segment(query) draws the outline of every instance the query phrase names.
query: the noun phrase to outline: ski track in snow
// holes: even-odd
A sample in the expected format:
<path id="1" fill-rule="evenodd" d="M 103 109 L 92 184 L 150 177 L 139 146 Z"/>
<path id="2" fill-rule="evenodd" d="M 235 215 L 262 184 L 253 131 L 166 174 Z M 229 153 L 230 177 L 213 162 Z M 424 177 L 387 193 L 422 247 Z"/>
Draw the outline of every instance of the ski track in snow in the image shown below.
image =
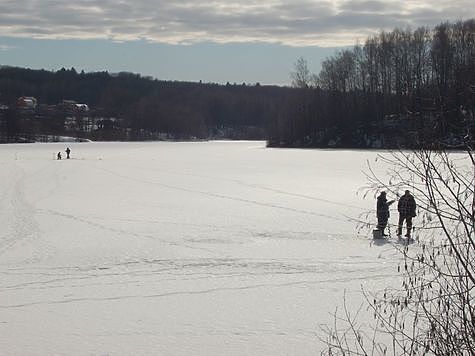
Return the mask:
<path id="1" fill-rule="evenodd" d="M 378 273 L 381 269 L 380 264 L 365 260 L 357 261 L 353 259 L 346 261 L 329 261 L 322 263 L 295 261 L 268 260 L 262 261 L 219 259 L 199 259 L 197 260 L 149 260 L 121 263 L 117 265 L 84 267 L 50 268 L 45 272 L 24 268 L 13 268 L 1 273 L 5 275 L 25 275 L 33 279 L 29 282 L 0 286 L 0 291 L 4 293 L 19 291 L 49 290 L 53 292 L 68 289 L 73 295 L 76 289 L 80 290 L 86 287 L 139 286 L 145 283 L 148 287 L 161 289 L 161 283 L 206 280 L 223 281 L 231 281 L 235 280 L 234 284 L 241 284 L 251 278 L 259 280 L 280 277 L 287 279 L 297 278 L 297 281 L 289 281 L 274 283 L 254 283 L 230 287 L 225 287 L 191 290 L 177 290 L 169 292 L 146 294 L 122 295 L 113 295 L 91 298 L 65 298 L 55 299 L 5 305 L 0 305 L 0 309 L 22 308 L 41 305 L 87 302 L 98 302 L 146 298 L 159 298 L 183 295 L 194 295 L 216 293 L 265 288 L 291 288 L 295 286 L 306 286 L 332 284 L 332 285 L 369 279 L 384 279 L 395 277 L 395 273 Z M 125 265 L 128 270 L 119 272 L 113 270 L 122 269 Z M 45 280 L 36 280 L 47 277 Z M 333 274 L 331 278 L 327 277 Z"/>
<path id="2" fill-rule="evenodd" d="M 150 239 L 155 241 L 159 241 L 165 244 L 173 246 L 189 248 L 189 249 L 198 250 L 204 251 L 212 254 L 216 254 L 218 253 L 214 250 L 202 247 L 193 246 L 188 244 L 175 242 L 166 240 L 156 236 L 156 235 L 141 234 L 131 231 L 123 229 L 118 229 L 107 225 L 101 224 L 94 222 L 90 219 L 80 217 L 80 216 L 68 214 L 56 211 L 50 210 L 46 210 L 38 209 L 36 212 L 39 214 L 55 216 L 79 222 L 90 226 L 99 230 L 104 230 L 115 233 L 119 235 L 134 236 L 132 237 Z"/>
<path id="3" fill-rule="evenodd" d="M 8 212 L 4 218 L 3 227 L 4 231 L 10 231 L 5 235 L 0 237 L 0 256 L 15 245 L 23 243 L 29 239 L 35 239 L 39 234 L 39 230 L 38 225 L 35 220 L 32 206 L 26 201 L 24 194 L 24 181 L 26 178 L 25 173 L 17 169 L 14 174 L 18 175 L 12 179 L 13 186 L 7 186 L 1 198 L 8 206 L 4 211 Z"/>
<path id="4" fill-rule="evenodd" d="M 48 164 L 28 174 L 27 174 L 22 166 L 16 162 L 11 170 L 12 178 L 8 181 L 12 184 L 7 186 L 2 195 L 1 200 L 3 203 L 0 207 L 0 219 L 3 220 L 2 226 L 2 230 L 8 232 L 4 235 L 0 235 L 0 266 L 1 264 L 1 256 L 10 250 L 18 247 L 25 246 L 34 247 L 30 254 L 21 263 L 36 263 L 48 258 L 54 251 L 54 247 L 46 244 L 40 239 L 41 231 L 37 219 L 37 210 L 34 205 L 36 203 L 31 199 L 27 199 L 26 186 L 28 181 L 40 178 L 40 174 L 46 173 L 46 177 L 45 181 L 49 181 L 50 188 L 44 188 L 44 196 L 48 196 L 53 190 L 58 181 L 58 165 L 51 172 L 51 165 Z"/>
<path id="5" fill-rule="evenodd" d="M 142 295 L 126 295 L 95 298 L 64 298 L 60 300 L 54 300 L 40 301 L 29 303 L 6 305 L 0 305 L 0 309 L 7 309 L 29 307 L 39 305 L 60 304 L 82 302 L 95 302 L 112 301 L 130 299 L 153 298 L 158 298 L 185 295 L 192 295 L 244 290 L 264 288 L 268 288 L 289 287 L 301 285 L 310 285 L 328 283 L 343 283 L 358 280 L 365 280 L 370 276 L 361 276 L 363 277 L 351 278 L 333 278 L 326 280 L 301 280 L 296 282 L 276 283 L 267 283 L 252 285 L 248 285 L 237 287 L 230 287 L 214 288 L 202 290 L 186 291 L 176 291 L 158 294 Z M 371 275 L 371 278 L 376 279 L 386 279 L 394 276 L 394 274 L 381 274 L 379 275 Z"/>
<path id="6" fill-rule="evenodd" d="M 218 177 L 189 173 L 180 172 L 167 170 L 163 170 L 167 173 L 172 174 L 179 176 L 183 176 L 203 178 L 214 181 L 223 181 L 235 183 L 242 186 L 254 189 L 267 191 L 287 196 L 305 199 L 318 202 L 321 202 L 338 206 L 355 209 L 360 212 L 364 212 L 363 211 L 360 206 L 350 205 L 352 204 L 346 204 L 341 202 L 324 199 L 309 195 L 301 194 L 285 191 L 280 189 L 272 188 L 259 184 L 250 184 L 241 180 Z M 130 165 L 127 167 L 137 170 L 150 170 L 143 167 Z"/>
<path id="7" fill-rule="evenodd" d="M 274 204 L 267 203 L 254 200 L 241 198 L 220 194 L 192 189 L 161 183 L 157 181 L 150 181 L 129 176 L 101 167 L 95 167 L 95 168 L 106 172 L 117 177 L 135 182 L 159 186 L 174 190 L 202 195 L 217 198 L 261 206 L 271 208 L 279 209 L 297 213 L 322 217 L 335 221 L 348 222 L 348 219 L 341 217 L 337 217 L 312 211 L 291 208 Z"/>
<path id="8" fill-rule="evenodd" d="M 393 243 L 378 244 L 350 232 L 334 233 L 331 227 L 337 224 L 347 227 L 353 223 L 343 213 L 336 216 L 331 212 L 339 207 L 359 214 L 363 208 L 345 202 L 343 196 L 327 199 L 292 191 L 292 185 L 285 181 L 275 186 L 246 182 L 253 172 L 242 178 L 213 176 L 205 169 L 194 172 L 161 165 L 155 168 L 134 161 L 135 156 L 167 145 L 124 145 L 116 144 L 101 144 L 87 156 L 64 162 L 48 159 L 35 159 L 36 151 L 57 151 L 59 146 L 15 146 L 14 160 L 0 151 L 0 163 L 7 174 L 0 192 L 0 331 L 5 337 L 0 346 L 9 354 L 55 354 L 57 350 L 67 350 L 74 354 L 125 354 L 117 337 L 170 335 L 151 346 L 137 345 L 137 354 L 157 354 L 160 341 L 168 354 L 241 355 L 244 347 L 253 355 L 287 355 L 286 349 L 266 342 L 265 335 L 276 337 L 301 355 L 311 355 L 316 350 L 308 345 L 318 344 L 314 329 L 331 310 L 315 310 L 321 302 L 329 308 L 337 307 L 335 300 L 345 294 L 355 296 L 360 294 L 359 286 L 366 283 L 377 284 L 396 278 Z M 250 226 L 239 211 L 228 219 L 209 219 L 198 210 L 192 220 L 173 212 L 155 219 L 153 214 L 128 216 L 127 211 L 101 215 L 101 199 L 94 199 L 99 208 L 89 212 L 79 194 L 69 194 L 71 175 L 87 172 L 88 184 L 106 181 L 119 187 L 108 190 L 113 206 L 118 189 L 131 188 L 133 192 L 149 191 L 182 192 L 187 196 L 198 196 L 197 202 L 220 208 L 220 201 L 235 202 L 226 209 L 246 209 L 246 214 L 270 213 L 262 227 L 258 215 Z M 175 329 L 169 332 L 155 322 L 144 323 L 139 330 L 127 328 L 128 312 L 107 317 L 104 311 L 131 307 L 130 313 L 147 320 L 155 313 L 140 308 L 145 302 L 160 310 L 159 318 L 171 318 L 165 311 L 178 312 Z M 182 336 L 196 337 L 206 336 L 209 343 L 218 335 L 225 339 L 213 349 L 194 349 L 191 341 Z M 73 334 L 81 339 L 87 335 L 90 345 L 105 345 L 104 348 L 87 347 L 71 350 L 61 343 Z M 194 329 L 210 317 L 199 313 L 217 308 L 223 316 L 212 321 L 212 329 Z M 69 327 L 54 326 L 62 317 L 72 319 Z M 146 200 L 135 202 L 131 209 L 148 209 Z M 296 304 L 283 311 L 280 301 L 289 299 Z M 119 149 L 107 151 L 97 159 L 89 158 L 110 146 Z M 44 328 L 31 324 L 31 318 L 46 323 Z M 113 321 L 106 330 L 100 324 L 109 318 Z M 67 207 L 55 205 L 62 198 L 68 201 Z M 88 317 L 76 314 L 76 310 L 87 311 Z M 293 309 L 309 311 L 295 316 Z M 312 220 L 329 222 L 318 227 Z M 190 310 L 180 308 L 182 298 Z M 242 305 L 248 298 L 257 304 Z M 283 216 L 287 219 L 281 226 L 278 218 Z M 241 143 L 229 143 L 230 147 L 240 147 Z M 279 196 L 276 204 L 270 197 Z M 244 309 L 235 311 L 237 303 Z M 165 180 L 177 177 L 170 184 Z M 350 241 L 352 250 L 344 245 Z M 78 147 L 96 147 L 92 144 Z"/>
<path id="9" fill-rule="evenodd" d="M 139 298 L 156 298 L 177 295 L 192 295 L 270 287 L 274 288 L 289 287 L 301 285 L 335 284 L 358 280 L 385 278 L 389 278 L 395 274 L 377 274 L 381 267 L 372 261 L 360 261 L 360 267 L 354 261 L 313 264 L 298 264 L 299 261 L 273 261 L 221 260 L 207 260 L 200 259 L 192 261 L 159 260 L 130 262 L 123 264 L 99 267 L 95 266 L 88 269 L 70 267 L 62 269 L 55 268 L 49 269 L 47 273 L 23 268 L 10 269 L 1 273 L 8 275 L 27 275 L 35 280 L 18 284 L 0 286 L 2 292 L 42 289 L 60 290 L 66 287 L 70 289 L 97 286 L 108 286 L 130 284 L 151 283 L 159 289 L 162 282 L 179 281 L 186 281 L 228 279 L 246 280 L 250 277 L 258 279 L 283 276 L 290 277 L 298 277 L 298 281 L 275 283 L 260 283 L 229 287 L 168 292 L 152 294 L 124 295 L 116 295 L 97 298 L 63 298 L 59 300 L 52 300 L 6 305 L 0 305 L 2 309 L 27 307 L 36 305 L 92 301 L 102 301 Z M 115 269 L 120 269 L 124 266 L 133 266 L 132 270 L 114 272 Z M 327 278 L 327 276 L 336 272 L 345 276 Z M 45 277 L 55 277 L 40 281 L 35 279 Z M 320 279 L 307 279 L 311 276 L 321 276 Z M 159 267 L 154 269 L 148 266 Z"/>

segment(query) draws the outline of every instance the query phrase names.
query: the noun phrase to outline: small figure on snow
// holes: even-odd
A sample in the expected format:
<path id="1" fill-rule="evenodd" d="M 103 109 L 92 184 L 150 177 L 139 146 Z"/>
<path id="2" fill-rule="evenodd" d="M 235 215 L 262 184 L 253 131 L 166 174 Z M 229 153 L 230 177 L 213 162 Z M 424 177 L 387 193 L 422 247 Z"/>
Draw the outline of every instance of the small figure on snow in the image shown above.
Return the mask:
<path id="1" fill-rule="evenodd" d="M 69 147 L 67 147 L 65 151 L 67 155 L 67 157 L 65 158 L 70 159 L 70 151 L 71 151 Z"/>
<path id="2" fill-rule="evenodd" d="M 61 152 L 58 152 L 57 155 L 57 160 L 61 160 L 62 159 Z"/>
<path id="3" fill-rule="evenodd" d="M 386 196 L 386 192 L 384 191 L 383 190 L 377 198 L 377 209 L 378 229 L 381 233 L 381 237 L 387 236 L 384 232 L 385 229 L 387 225 L 390 214 L 389 211 L 389 206 L 394 203 L 394 200 L 388 201 L 387 202 Z"/>
<path id="4" fill-rule="evenodd" d="M 412 223 L 412 218 L 416 216 L 416 203 L 414 197 L 411 195 L 409 190 L 406 190 L 404 195 L 399 199 L 398 204 L 399 219 L 398 224 L 398 230 L 397 235 L 400 236 L 402 235 L 402 231 L 404 220 L 406 221 L 407 234 L 404 236 L 409 238 L 411 237 Z"/>

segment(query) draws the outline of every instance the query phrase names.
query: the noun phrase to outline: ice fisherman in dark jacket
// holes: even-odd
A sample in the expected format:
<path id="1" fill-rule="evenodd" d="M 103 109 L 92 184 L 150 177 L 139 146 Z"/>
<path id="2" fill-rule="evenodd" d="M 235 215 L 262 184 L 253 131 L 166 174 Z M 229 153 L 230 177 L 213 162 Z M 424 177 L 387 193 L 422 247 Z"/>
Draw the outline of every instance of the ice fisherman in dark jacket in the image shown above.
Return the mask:
<path id="1" fill-rule="evenodd" d="M 402 236 L 402 231 L 404 220 L 406 221 L 407 232 L 405 236 L 409 238 L 411 237 L 412 223 L 412 218 L 416 216 L 416 203 L 414 197 L 411 195 L 409 190 L 406 190 L 404 195 L 399 199 L 398 204 L 399 219 L 398 224 L 398 236 Z"/>
<path id="2" fill-rule="evenodd" d="M 386 198 L 386 192 L 384 191 L 383 190 L 377 198 L 377 212 L 378 226 L 378 230 L 380 230 L 382 236 L 387 236 L 384 232 L 385 229 L 387 225 L 390 214 L 389 211 L 389 207 L 393 202 L 394 204 L 394 200 L 392 200 L 388 202 Z"/>

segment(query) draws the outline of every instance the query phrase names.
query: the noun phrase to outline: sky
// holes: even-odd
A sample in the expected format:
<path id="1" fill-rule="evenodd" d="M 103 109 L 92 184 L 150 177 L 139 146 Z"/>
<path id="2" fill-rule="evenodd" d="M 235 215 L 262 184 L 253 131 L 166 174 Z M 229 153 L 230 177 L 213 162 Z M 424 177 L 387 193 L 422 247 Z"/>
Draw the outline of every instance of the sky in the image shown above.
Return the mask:
<path id="1" fill-rule="evenodd" d="M 415 29 L 420 26 L 433 26 L 445 21 L 465 20 L 475 17 L 475 7 L 472 0 L 295 0 L 291 1 L 273 0 L 250 1 L 216 0 L 201 1 L 189 0 L 78 0 L 74 1 L 54 0 L 0 0 L 0 64 L 42 69 L 57 70 L 63 67 L 87 71 L 106 70 L 110 72 L 128 71 L 160 79 L 225 83 L 252 83 L 290 85 L 290 74 L 297 59 L 302 56 L 306 59 L 312 72 L 317 73 L 323 60 L 338 50 L 364 41 L 367 36 L 398 27 Z"/>

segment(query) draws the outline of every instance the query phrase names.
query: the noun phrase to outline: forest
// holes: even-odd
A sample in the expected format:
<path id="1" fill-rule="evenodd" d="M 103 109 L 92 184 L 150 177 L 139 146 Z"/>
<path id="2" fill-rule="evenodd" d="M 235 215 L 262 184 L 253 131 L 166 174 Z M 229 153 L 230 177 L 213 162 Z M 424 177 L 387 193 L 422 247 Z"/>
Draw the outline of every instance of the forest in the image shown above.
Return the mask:
<path id="1" fill-rule="evenodd" d="M 256 84 L 225 84 L 164 81 L 127 72 L 117 73 L 99 72 L 87 73 L 65 68 L 55 72 L 2 66 L 0 70 L 0 142 L 17 142 L 23 140 L 36 140 L 39 135 L 65 135 L 96 140 L 218 139 L 266 139 L 269 146 L 280 147 L 403 148 L 444 146 L 457 148 L 473 140 L 475 121 L 475 19 L 453 23 L 442 23 L 433 28 L 397 29 L 372 36 L 350 48 L 339 51 L 324 61 L 318 74 L 310 73 L 304 57 L 297 60 L 291 73 L 292 87 L 267 86 Z M 20 108 L 18 102 L 19 97 L 34 97 L 38 104 L 33 108 Z M 83 112 L 68 108 L 65 102 L 85 103 L 89 111 Z"/>
<path id="2" fill-rule="evenodd" d="M 5 140 L 15 141 L 20 135 L 21 138 L 42 135 L 66 135 L 96 140 L 106 140 L 189 139 L 227 138 L 234 139 L 265 139 L 267 125 L 282 109 L 284 98 L 294 89 L 259 85 L 198 83 L 170 81 L 162 81 L 127 72 L 113 74 L 105 72 L 79 73 L 73 68 L 54 72 L 13 67 L 1 67 L 0 72 L 0 134 Z M 26 108 L 19 106 L 18 101 L 22 97 L 33 97 L 38 102 L 34 107 Z M 74 110 L 64 103 L 86 103 L 88 111 Z M 104 124 L 87 129 L 89 122 L 100 122 Z"/>
<path id="3" fill-rule="evenodd" d="M 286 109 L 291 111 L 279 116 L 269 131 L 269 143 L 274 146 L 355 147 L 428 147 L 442 145 L 447 147 L 464 145 L 464 141 L 473 139 L 475 92 L 475 19 L 453 23 L 442 23 L 432 29 L 422 27 L 415 30 L 405 30 L 397 29 L 367 38 L 364 44 L 356 44 L 353 48 L 340 51 L 323 62 L 321 71 L 317 74 L 310 73 L 305 59 L 299 58 L 292 73 L 293 84 L 303 91 L 293 99 L 294 105 Z"/>

